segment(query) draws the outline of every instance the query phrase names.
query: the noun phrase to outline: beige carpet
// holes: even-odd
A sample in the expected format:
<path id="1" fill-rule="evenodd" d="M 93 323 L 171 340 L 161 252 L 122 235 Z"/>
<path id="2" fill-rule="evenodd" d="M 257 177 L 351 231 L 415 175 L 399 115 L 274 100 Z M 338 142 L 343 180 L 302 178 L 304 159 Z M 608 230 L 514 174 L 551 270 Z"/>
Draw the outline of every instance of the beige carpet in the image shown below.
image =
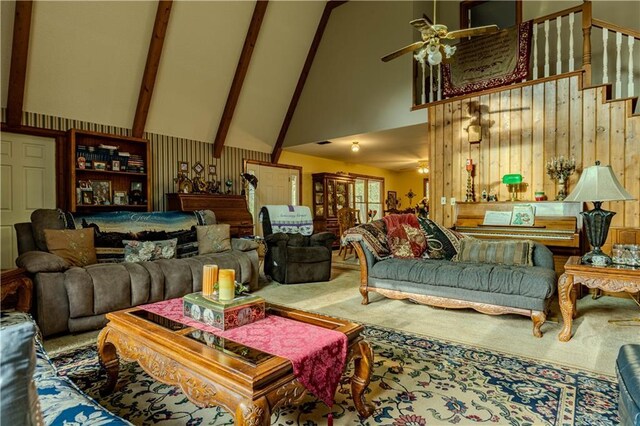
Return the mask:
<path id="1" fill-rule="evenodd" d="M 532 334 L 532 321 L 527 317 L 515 315 L 492 316 L 469 310 L 450 310 L 420 305 L 407 301 L 390 300 L 375 294 L 370 294 L 370 305 L 362 306 L 359 291 L 359 272 L 356 261 L 352 257 L 345 262 L 336 258 L 331 282 L 284 285 L 264 280 L 258 293 L 270 302 L 365 323 L 373 324 L 446 340 L 465 343 L 481 347 L 582 368 L 603 374 L 614 375 L 615 361 L 619 347 L 626 343 L 640 343 L 640 323 L 636 322 L 626 326 L 609 323 L 609 319 L 626 319 L 640 316 L 640 309 L 633 300 L 606 296 L 593 300 L 589 294 L 578 301 L 578 315 L 574 322 L 573 330 L 574 336 L 569 342 L 561 342 L 556 338 L 562 324 L 557 303 L 553 303 L 550 317 L 542 328 L 543 338 L 535 338 Z M 97 340 L 97 331 L 78 335 L 47 340 L 44 345 L 51 354 Z"/>

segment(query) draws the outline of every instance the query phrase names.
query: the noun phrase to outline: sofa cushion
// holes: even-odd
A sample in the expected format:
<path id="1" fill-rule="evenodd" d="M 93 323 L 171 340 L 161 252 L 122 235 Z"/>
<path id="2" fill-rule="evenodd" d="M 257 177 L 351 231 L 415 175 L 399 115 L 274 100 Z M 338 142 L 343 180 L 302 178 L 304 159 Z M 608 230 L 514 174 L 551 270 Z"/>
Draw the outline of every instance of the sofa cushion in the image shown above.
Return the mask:
<path id="1" fill-rule="evenodd" d="M 616 361 L 616 373 L 618 378 L 619 388 L 619 413 L 621 425 L 640 425 L 640 345 L 636 344 L 627 344 L 620 347 Z"/>
<path id="2" fill-rule="evenodd" d="M 455 289 L 464 289 L 488 293 L 518 295 L 543 300 L 554 294 L 556 286 L 555 271 L 543 267 L 511 266 L 490 264 L 455 262 L 442 260 L 422 259 L 399 259 L 391 258 L 374 264 L 369 271 L 369 278 L 382 279 L 397 282 L 406 282 L 414 287 L 426 284 L 450 289 L 450 297 L 455 296 Z"/>
<path id="3" fill-rule="evenodd" d="M 84 266 L 97 263 L 94 241 L 94 233 L 92 229 L 64 230 L 59 230 L 45 229 L 44 232 L 47 245 L 48 251 L 59 256 L 73 266 Z"/>
<path id="4" fill-rule="evenodd" d="M 59 230 L 67 228 L 64 213 L 58 209 L 37 209 L 32 212 L 31 217 L 31 224 L 33 232 L 33 238 L 38 249 L 42 251 L 48 251 L 47 245 L 44 232 L 45 229 L 50 229 Z"/>
<path id="5" fill-rule="evenodd" d="M 30 251 L 20 255 L 16 260 L 16 265 L 21 268 L 32 274 L 35 274 L 39 272 L 61 272 L 69 268 L 68 262 L 59 256 L 51 253 L 38 251 Z"/>
<path id="6" fill-rule="evenodd" d="M 176 253 L 177 239 L 175 239 L 160 241 L 149 241 L 123 240 L 125 258 L 125 262 L 133 262 L 150 261 L 162 259 L 171 259 L 176 257 Z"/>
<path id="7" fill-rule="evenodd" d="M 2 389 L 0 393 L 0 411 L 2 415 L 2 423 L 9 425 L 37 425 L 40 414 L 38 399 L 33 377 L 36 362 L 35 353 L 35 344 L 36 326 L 28 314 L 19 312 L 9 312 L 3 311 L 0 315 L 0 357 L 2 364 L 0 371 L 0 382 Z"/>
<path id="8" fill-rule="evenodd" d="M 466 237 L 458 233 L 449 229 L 430 219 L 422 217 L 418 217 L 418 221 L 427 238 L 427 242 L 426 257 L 433 259 L 442 259 L 451 260 L 458 252 L 460 245 L 460 241 Z"/>
<path id="9" fill-rule="evenodd" d="M 426 239 L 420 228 L 420 226 L 415 215 L 411 214 L 391 214 L 383 218 L 387 229 L 387 241 L 394 257 L 405 258 L 420 257 L 426 248 Z"/>
<path id="10" fill-rule="evenodd" d="M 454 257 L 454 261 L 487 263 L 496 264 L 510 265 L 533 266 L 532 255 L 534 245 L 532 241 L 509 240 L 488 241 L 486 240 L 468 239 L 462 239 L 458 254 Z"/>
<path id="11" fill-rule="evenodd" d="M 230 233 L 230 224 L 214 224 L 212 225 L 205 225 L 196 227 L 199 254 L 219 253 L 224 251 L 231 250 Z"/>

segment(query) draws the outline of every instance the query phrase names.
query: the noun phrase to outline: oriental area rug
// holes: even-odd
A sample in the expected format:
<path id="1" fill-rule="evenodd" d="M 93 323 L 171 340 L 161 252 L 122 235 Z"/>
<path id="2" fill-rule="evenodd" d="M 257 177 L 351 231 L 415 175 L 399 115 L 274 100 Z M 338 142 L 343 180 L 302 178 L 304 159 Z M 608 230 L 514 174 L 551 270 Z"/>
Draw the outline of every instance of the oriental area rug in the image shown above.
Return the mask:
<path id="1" fill-rule="evenodd" d="M 618 423 L 617 408 L 618 391 L 616 379 L 568 367 L 374 326 L 367 326 L 362 335 L 370 342 L 374 352 L 373 376 L 366 397 L 375 407 L 374 415 L 367 419 L 360 419 L 351 400 L 349 378 L 352 373 L 352 364 L 340 383 L 332 411 L 335 425 L 372 425 L 417 426 L 451 424 L 559 425 L 609 425 Z M 99 388 L 106 379 L 105 371 L 99 366 L 96 348 L 92 345 L 57 355 L 52 359 L 62 375 L 67 375 L 83 390 L 112 412 L 137 425 L 233 425 L 233 418 L 220 407 L 199 408 L 190 402 L 178 388 L 160 383 L 151 378 L 135 363 L 121 363 L 120 388 L 107 397 L 100 397 Z M 326 425 L 329 408 L 309 394 L 300 405 L 283 407 L 272 414 L 272 425 Z"/>

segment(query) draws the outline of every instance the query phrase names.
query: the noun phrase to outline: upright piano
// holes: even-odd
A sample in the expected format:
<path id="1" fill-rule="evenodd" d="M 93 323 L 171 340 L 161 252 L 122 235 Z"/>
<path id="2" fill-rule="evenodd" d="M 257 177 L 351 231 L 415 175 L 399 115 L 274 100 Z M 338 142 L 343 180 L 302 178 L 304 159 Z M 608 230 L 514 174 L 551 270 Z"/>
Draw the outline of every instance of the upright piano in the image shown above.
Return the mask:
<path id="1" fill-rule="evenodd" d="M 204 210 L 212 210 L 215 214 L 217 223 L 230 224 L 230 233 L 232 237 L 244 237 L 254 234 L 253 225 L 253 218 L 247 207 L 247 202 L 244 196 L 232 195 L 172 193 L 167 194 L 167 210 L 189 211 Z"/>
<path id="2" fill-rule="evenodd" d="M 570 256 L 581 256 L 585 251 L 586 243 L 582 231 L 582 218 L 580 213 L 583 207 L 582 203 L 551 201 L 541 202 L 493 202 L 457 203 L 454 229 L 460 233 L 482 239 L 530 239 L 541 243 L 548 247 L 553 253 L 556 273 L 561 274 L 564 270 L 564 265 Z M 531 205 L 534 209 L 535 218 L 532 226 L 510 225 L 484 225 L 486 211 L 508 212 L 513 210 L 514 205 Z"/>

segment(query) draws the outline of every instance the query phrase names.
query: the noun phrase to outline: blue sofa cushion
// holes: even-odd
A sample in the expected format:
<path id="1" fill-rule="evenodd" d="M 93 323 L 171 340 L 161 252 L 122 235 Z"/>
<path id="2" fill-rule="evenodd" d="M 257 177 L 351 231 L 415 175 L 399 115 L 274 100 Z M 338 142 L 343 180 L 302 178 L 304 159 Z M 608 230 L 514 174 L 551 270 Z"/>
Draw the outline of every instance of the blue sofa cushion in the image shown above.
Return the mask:
<path id="1" fill-rule="evenodd" d="M 455 262 L 444 260 L 420 259 L 398 259 L 392 258 L 374 264 L 369 271 L 369 277 L 399 282 L 405 282 L 417 284 L 424 284 L 492 293 L 524 296 L 539 299 L 546 299 L 554 294 L 556 286 L 555 271 L 543 267 L 515 266 L 475 263 Z"/>
<path id="2" fill-rule="evenodd" d="M 616 372 L 618 377 L 619 389 L 619 410 L 620 424 L 624 426 L 640 426 L 640 345 L 636 344 L 627 344 L 620 348 L 616 362 Z"/>
<path id="3" fill-rule="evenodd" d="M 28 313 L 10 311 L 3 311 L 0 315 L 0 357 L 1 361 L 0 374 L 0 411 L 2 415 L 2 424 L 13 425 L 38 425 L 37 419 L 40 415 L 38 397 L 34 383 L 33 377 L 36 361 L 34 344 L 36 332 L 36 328 Z"/>

